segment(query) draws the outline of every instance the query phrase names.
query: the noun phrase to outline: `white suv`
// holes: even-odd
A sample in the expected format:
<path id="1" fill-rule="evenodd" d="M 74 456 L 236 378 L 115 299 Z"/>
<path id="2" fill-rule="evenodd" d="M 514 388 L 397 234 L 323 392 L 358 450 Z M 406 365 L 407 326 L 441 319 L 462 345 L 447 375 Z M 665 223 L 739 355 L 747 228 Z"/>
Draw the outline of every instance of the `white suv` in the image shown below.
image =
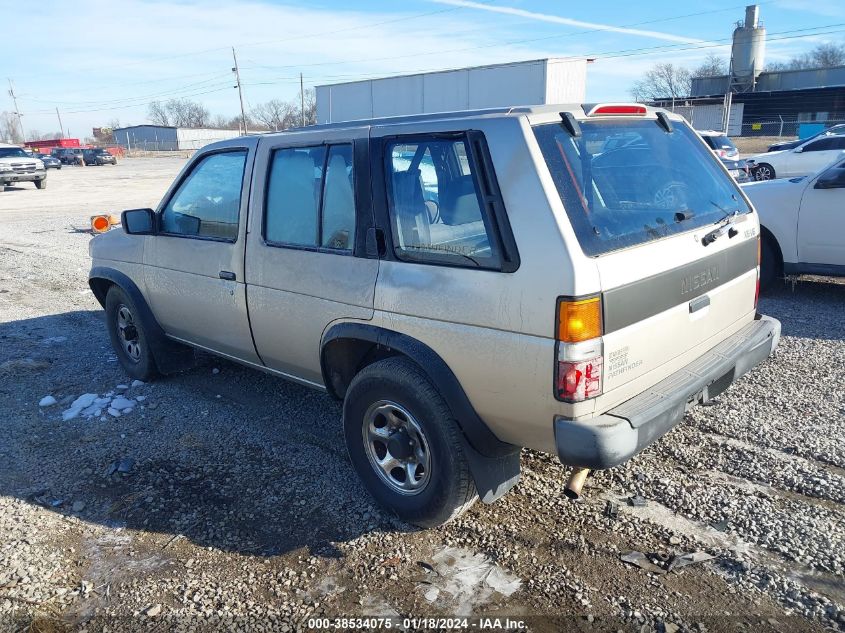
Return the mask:
<path id="1" fill-rule="evenodd" d="M 687 408 L 710 400 L 770 354 L 779 337 L 780 323 L 757 313 L 759 223 L 754 210 L 725 169 L 680 117 L 636 104 L 501 109 L 350 122 L 228 140 L 205 147 L 194 156 L 157 208 L 124 211 L 123 228 L 92 239 L 90 285 L 105 309 L 109 335 L 125 370 L 140 380 L 188 367 L 195 347 L 327 392 L 344 402 L 343 422 L 350 461 L 372 496 L 403 519 L 426 527 L 450 520 L 478 498 L 492 503 L 518 481 L 520 446 L 548 452 L 574 468 L 567 494 L 577 495 L 588 469 L 613 467 L 631 458 L 681 421 Z"/>

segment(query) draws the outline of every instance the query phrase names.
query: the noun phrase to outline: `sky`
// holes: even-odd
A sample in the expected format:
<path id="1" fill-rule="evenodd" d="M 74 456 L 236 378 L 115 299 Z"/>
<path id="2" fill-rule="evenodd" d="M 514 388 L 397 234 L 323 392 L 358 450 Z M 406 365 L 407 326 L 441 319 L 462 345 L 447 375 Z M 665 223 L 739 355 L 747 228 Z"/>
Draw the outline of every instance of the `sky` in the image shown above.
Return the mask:
<path id="1" fill-rule="evenodd" d="M 274 98 L 289 100 L 298 96 L 300 72 L 306 87 L 373 77 L 548 57 L 596 57 L 588 68 L 587 101 L 630 100 L 629 86 L 654 64 L 668 61 L 694 68 L 710 52 L 727 58 L 733 25 L 744 17 L 744 4 L 735 0 L 701 0 L 688 4 L 670 0 L 578 2 L 552 0 L 358 0 L 354 2 L 334 0 L 248 0 L 42 0 L 37 3 L 19 3 L 0 33 L 0 81 L 12 80 L 27 137 L 35 130 L 42 134 L 58 130 L 57 107 L 67 136 L 86 138 L 96 126 L 145 124 L 149 101 L 184 97 L 200 101 L 214 114 L 234 116 L 240 111 L 233 78 L 232 46 L 237 52 L 247 109 Z M 759 2 L 762 20 L 768 31 L 767 62 L 784 61 L 823 42 L 845 43 L 845 2 L 841 0 L 770 0 Z M 3 91 L 0 110 L 14 110 L 11 97 Z"/>

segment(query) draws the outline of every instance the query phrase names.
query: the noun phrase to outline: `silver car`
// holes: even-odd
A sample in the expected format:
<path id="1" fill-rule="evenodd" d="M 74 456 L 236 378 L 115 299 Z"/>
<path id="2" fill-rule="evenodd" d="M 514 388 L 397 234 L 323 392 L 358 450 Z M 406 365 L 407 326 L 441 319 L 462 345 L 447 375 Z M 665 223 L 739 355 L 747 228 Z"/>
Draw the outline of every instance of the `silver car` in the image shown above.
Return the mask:
<path id="1" fill-rule="evenodd" d="M 326 392 L 343 402 L 343 426 L 351 463 L 374 498 L 404 520 L 432 527 L 454 518 L 479 498 L 489 504 L 518 482 L 520 447 L 549 452 L 573 468 L 566 494 L 577 497 L 589 469 L 610 468 L 625 462 L 680 422 L 688 407 L 709 401 L 770 354 L 779 339 L 780 323 L 757 313 L 759 226 L 754 209 L 718 160 L 679 116 L 635 104 L 500 109 L 341 123 L 221 141 L 196 153 L 157 207 L 123 212 L 123 228 L 92 239 L 90 285 L 106 312 L 109 336 L 128 375 L 144 380 L 191 366 L 192 349 L 201 349 Z"/>

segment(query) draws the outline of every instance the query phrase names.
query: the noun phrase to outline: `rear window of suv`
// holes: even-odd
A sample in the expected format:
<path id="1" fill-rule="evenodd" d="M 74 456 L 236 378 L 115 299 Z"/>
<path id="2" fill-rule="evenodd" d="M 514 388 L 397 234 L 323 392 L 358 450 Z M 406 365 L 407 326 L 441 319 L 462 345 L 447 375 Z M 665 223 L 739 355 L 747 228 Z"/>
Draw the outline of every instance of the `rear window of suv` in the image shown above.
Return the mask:
<path id="1" fill-rule="evenodd" d="M 722 149 L 730 151 L 737 149 L 729 137 L 722 135 L 703 135 L 702 137 L 713 150 Z"/>
<path id="2" fill-rule="evenodd" d="M 534 132 L 568 216 L 584 252 L 592 257 L 712 224 L 735 212 L 746 213 L 750 210 L 728 175 L 724 173 L 715 157 L 695 137 L 695 133 L 683 124 L 675 123 L 673 132 L 667 133 L 654 119 L 631 120 L 629 119 L 580 121 L 582 136 L 574 137 L 560 124 L 536 125 Z"/>

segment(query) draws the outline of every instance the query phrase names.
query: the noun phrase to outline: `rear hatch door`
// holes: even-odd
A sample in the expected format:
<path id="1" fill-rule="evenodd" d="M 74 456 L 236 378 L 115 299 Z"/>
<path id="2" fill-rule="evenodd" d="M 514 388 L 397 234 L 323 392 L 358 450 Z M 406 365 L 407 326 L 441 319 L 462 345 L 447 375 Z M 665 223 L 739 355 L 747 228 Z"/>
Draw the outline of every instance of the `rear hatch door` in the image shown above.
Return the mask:
<path id="1" fill-rule="evenodd" d="M 634 116 L 596 116 L 579 118 L 578 125 L 544 124 L 533 128 L 584 254 L 594 260 L 601 276 L 604 350 L 603 393 L 595 404 L 601 410 L 636 394 L 712 347 L 753 318 L 755 311 L 759 230 L 755 214 L 731 177 L 694 131 L 681 121 L 659 120 L 652 109 Z"/>

